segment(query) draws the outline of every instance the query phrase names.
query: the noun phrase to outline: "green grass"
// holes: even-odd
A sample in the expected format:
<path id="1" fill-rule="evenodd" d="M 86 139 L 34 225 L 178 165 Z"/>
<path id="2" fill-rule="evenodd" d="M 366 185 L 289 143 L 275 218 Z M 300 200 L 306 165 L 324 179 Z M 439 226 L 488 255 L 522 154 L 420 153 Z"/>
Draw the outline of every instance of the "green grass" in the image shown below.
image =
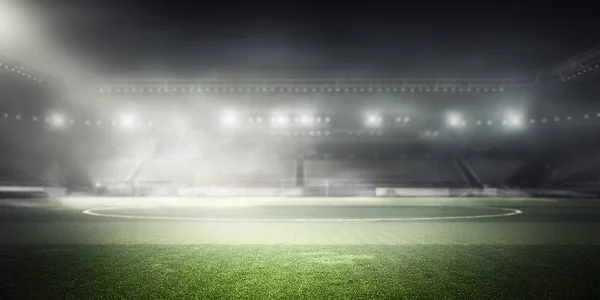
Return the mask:
<path id="1" fill-rule="evenodd" d="M 52 246 L 10 247 L 0 250 L 0 299 L 279 299 L 535 299 L 600 299 L 600 246 L 470 246 L 448 245 L 372 246 L 232 246 L 202 245 L 176 246 L 132 245 L 105 245 L 101 246 Z"/>

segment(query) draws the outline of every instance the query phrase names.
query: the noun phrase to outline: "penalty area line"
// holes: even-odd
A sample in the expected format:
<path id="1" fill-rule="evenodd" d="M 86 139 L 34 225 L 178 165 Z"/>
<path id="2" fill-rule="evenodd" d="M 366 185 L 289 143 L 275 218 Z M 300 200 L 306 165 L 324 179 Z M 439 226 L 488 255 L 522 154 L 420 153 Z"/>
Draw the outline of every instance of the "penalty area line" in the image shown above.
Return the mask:
<path id="1" fill-rule="evenodd" d="M 120 209 L 118 208 L 103 208 L 101 209 L 87 209 L 82 211 L 83 214 L 99 217 L 132 219 L 161 220 L 192 221 L 215 222 L 373 222 L 396 221 L 420 221 L 443 220 L 479 219 L 486 218 L 493 218 L 514 216 L 523 213 L 521 210 L 509 208 L 492 208 L 503 211 L 507 213 L 482 215 L 462 216 L 419 217 L 395 218 L 291 218 L 287 219 L 283 218 L 217 218 L 195 217 L 162 216 L 126 215 L 106 213 L 99 212 Z"/>

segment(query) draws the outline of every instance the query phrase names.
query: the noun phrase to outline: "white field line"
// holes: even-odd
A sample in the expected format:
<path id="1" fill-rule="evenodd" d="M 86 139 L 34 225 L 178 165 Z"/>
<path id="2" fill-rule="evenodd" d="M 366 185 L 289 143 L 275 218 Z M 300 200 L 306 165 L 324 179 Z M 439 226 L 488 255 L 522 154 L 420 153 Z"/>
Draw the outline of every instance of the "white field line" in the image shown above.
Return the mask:
<path id="1" fill-rule="evenodd" d="M 160 216 L 129 215 L 105 213 L 104 212 L 121 208 L 101 208 L 99 209 L 87 209 L 82 211 L 83 214 L 101 217 L 133 219 L 160 220 L 176 220 L 199 221 L 228 222 L 367 222 L 390 221 L 416 221 L 447 220 L 474 219 L 506 217 L 524 213 L 521 210 L 509 208 L 491 208 L 507 212 L 505 213 L 481 215 L 463 216 L 419 217 L 397 218 L 324 218 L 319 219 L 315 218 L 293 218 L 289 219 L 267 218 L 216 218 L 194 217 Z"/>

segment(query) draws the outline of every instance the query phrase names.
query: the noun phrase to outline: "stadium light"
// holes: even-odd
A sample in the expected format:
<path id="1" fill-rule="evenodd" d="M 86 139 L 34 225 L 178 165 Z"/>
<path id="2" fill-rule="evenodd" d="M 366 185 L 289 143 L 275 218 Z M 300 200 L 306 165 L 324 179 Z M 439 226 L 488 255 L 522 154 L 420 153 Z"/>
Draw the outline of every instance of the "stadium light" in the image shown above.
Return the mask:
<path id="1" fill-rule="evenodd" d="M 137 123 L 136 121 L 136 117 L 134 115 L 128 114 L 126 114 L 121 116 L 119 124 L 120 124 L 121 128 L 128 130 L 134 129 Z"/>
<path id="2" fill-rule="evenodd" d="M 271 118 L 271 125 L 276 126 L 282 126 L 280 127 L 286 126 L 288 125 L 290 121 L 289 118 L 283 115 L 278 115 Z"/>
<path id="3" fill-rule="evenodd" d="M 60 128 L 64 127 L 65 123 L 65 118 L 62 114 L 56 113 L 51 113 L 48 117 L 48 122 L 52 127 L 56 128 Z"/>
<path id="4" fill-rule="evenodd" d="M 508 113 L 507 119 L 506 126 L 512 128 L 518 128 L 522 127 L 523 123 L 522 116 L 519 115 L 514 113 L 510 113 L 509 115 Z"/>
<path id="5" fill-rule="evenodd" d="M 233 128 L 238 127 L 239 123 L 238 118 L 236 113 L 231 111 L 229 112 L 221 113 L 220 122 L 224 127 L 230 128 Z"/>
<path id="6" fill-rule="evenodd" d="M 452 127 L 458 127 L 463 123 L 464 123 L 460 114 L 456 113 L 450 113 L 447 118 L 448 125 Z"/>
<path id="7" fill-rule="evenodd" d="M 299 120 L 301 124 L 305 126 L 309 126 L 313 124 L 315 119 L 309 114 L 305 114 L 301 116 Z"/>
<path id="8" fill-rule="evenodd" d="M 377 127 L 381 126 L 383 120 L 381 116 L 377 114 L 371 113 L 366 116 L 366 118 L 365 122 L 367 127 Z"/>

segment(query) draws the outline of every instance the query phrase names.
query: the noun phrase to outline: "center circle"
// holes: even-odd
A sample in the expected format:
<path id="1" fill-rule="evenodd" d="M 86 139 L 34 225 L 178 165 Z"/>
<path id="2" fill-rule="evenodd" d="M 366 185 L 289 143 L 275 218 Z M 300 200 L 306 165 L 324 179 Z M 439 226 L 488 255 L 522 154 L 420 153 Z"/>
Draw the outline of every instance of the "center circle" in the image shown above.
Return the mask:
<path id="1" fill-rule="evenodd" d="M 83 210 L 84 214 L 101 217 L 136 219 L 171 220 L 222 221 L 287 221 L 304 222 L 327 221 L 413 221 L 467 219 L 473 219 L 499 217 L 506 217 L 523 213 L 518 209 L 477 206 L 246 206 L 224 207 L 190 206 L 153 206 L 151 207 L 114 207 Z"/>

